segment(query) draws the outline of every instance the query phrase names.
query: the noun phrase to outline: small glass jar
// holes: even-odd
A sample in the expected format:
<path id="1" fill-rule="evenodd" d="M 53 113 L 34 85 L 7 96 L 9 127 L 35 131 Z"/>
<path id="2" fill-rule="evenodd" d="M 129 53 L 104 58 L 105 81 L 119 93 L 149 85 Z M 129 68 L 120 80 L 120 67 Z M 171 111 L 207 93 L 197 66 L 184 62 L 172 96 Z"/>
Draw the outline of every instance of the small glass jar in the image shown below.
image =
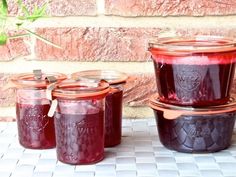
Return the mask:
<path id="1" fill-rule="evenodd" d="M 219 37 L 215 36 L 197 36 L 193 37 L 175 37 L 159 38 L 155 41 L 149 43 L 149 49 L 153 60 L 158 91 L 161 101 L 165 103 L 183 106 L 203 107 L 206 106 L 218 105 L 227 103 L 230 97 L 230 92 L 235 72 L 236 52 L 236 44 L 234 40 L 230 38 Z"/>
<path id="2" fill-rule="evenodd" d="M 117 71 L 109 70 L 86 70 L 88 71 L 83 71 L 72 74 L 72 78 L 77 78 L 82 80 L 86 79 L 95 80 L 106 80 L 110 85 L 110 90 L 106 97 L 105 102 L 105 147 L 112 147 L 117 145 L 121 143 L 122 129 L 122 117 L 123 89 L 123 84 L 125 83 L 127 79 L 127 75 L 123 73 Z"/>
<path id="3" fill-rule="evenodd" d="M 62 74 L 58 73 L 41 73 L 41 70 L 38 74 L 32 73 L 25 73 L 13 76 L 11 80 L 16 87 L 16 114 L 18 129 L 18 133 L 19 141 L 22 146 L 26 148 L 35 149 L 43 149 L 54 148 L 56 145 L 55 140 L 54 119 L 48 116 L 48 112 L 50 107 L 51 101 L 47 97 L 46 91 L 48 86 L 52 83 L 48 78 L 53 77 L 55 82 L 59 82 L 66 78 L 66 76 Z"/>
<path id="4" fill-rule="evenodd" d="M 155 95 L 150 98 L 150 106 L 153 110 L 156 119 L 157 127 L 161 143 L 167 148 L 181 152 L 214 152 L 222 150 L 230 147 L 235 122 L 236 114 L 236 102 L 235 97 L 231 97 L 229 101 L 224 105 L 199 108 L 176 106 L 160 102 L 159 96 Z"/>
<path id="5" fill-rule="evenodd" d="M 104 157 L 104 105 L 105 97 L 109 91 L 109 84 L 104 81 L 91 82 L 70 80 L 65 80 L 56 86 L 52 92 L 53 97 L 57 102 L 57 107 L 54 115 L 55 121 L 56 136 L 57 150 L 57 156 L 60 161 L 64 163 L 80 165 L 81 164 L 92 164 L 102 160 Z"/>

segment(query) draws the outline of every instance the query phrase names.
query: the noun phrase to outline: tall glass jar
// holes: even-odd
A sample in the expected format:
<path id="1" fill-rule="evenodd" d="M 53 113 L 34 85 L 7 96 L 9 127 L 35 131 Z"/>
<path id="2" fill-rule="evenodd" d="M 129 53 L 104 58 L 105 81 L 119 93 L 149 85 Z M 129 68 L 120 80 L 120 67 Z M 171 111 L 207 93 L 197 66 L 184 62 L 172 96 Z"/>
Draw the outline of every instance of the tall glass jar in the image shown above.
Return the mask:
<path id="1" fill-rule="evenodd" d="M 72 74 L 72 77 L 75 78 L 83 80 L 84 79 L 96 80 L 100 80 L 102 79 L 107 81 L 110 85 L 110 90 L 106 97 L 105 112 L 105 147 L 111 147 L 117 145 L 121 143 L 122 129 L 122 112 L 123 90 L 123 86 L 127 79 L 127 75 L 123 73 L 117 71 L 109 70 L 86 70 L 88 71 L 83 71 Z"/>
<path id="2" fill-rule="evenodd" d="M 54 148 L 56 145 L 55 140 L 54 119 L 48 116 L 48 112 L 50 107 L 51 101 L 47 96 L 46 91 L 48 86 L 53 82 L 59 82 L 66 78 L 66 76 L 62 74 L 58 73 L 43 73 L 40 71 L 33 73 L 24 73 L 17 75 L 13 76 L 11 80 L 15 84 L 16 88 L 16 116 L 17 120 L 18 132 L 19 141 L 22 146 L 26 148 L 37 149 L 43 149 Z"/>
<path id="3" fill-rule="evenodd" d="M 65 80 L 56 86 L 52 93 L 54 101 L 56 101 L 56 110 L 54 115 L 55 121 L 56 136 L 57 148 L 57 156 L 60 161 L 65 163 L 72 164 L 90 164 L 98 162 L 104 158 L 104 99 L 109 91 L 109 85 L 106 81 L 88 82 L 84 82 L 72 80 Z"/>

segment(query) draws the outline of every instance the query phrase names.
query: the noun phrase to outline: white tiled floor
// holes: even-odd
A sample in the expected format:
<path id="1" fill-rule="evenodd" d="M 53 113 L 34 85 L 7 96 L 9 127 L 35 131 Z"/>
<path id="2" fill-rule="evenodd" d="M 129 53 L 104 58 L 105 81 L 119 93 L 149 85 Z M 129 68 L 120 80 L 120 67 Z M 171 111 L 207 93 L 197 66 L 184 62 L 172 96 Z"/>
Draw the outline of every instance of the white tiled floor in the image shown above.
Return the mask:
<path id="1" fill-rule="evenodd" d="M 153 119 L 131 120 L 124 119 L 123 124 L 123 131 L 122 144 L 116 147 L 106 149 L 106 158 L 102 161 L 93 165 L 79 166 L 67 165 L 57 161 L 55 149 L 45 150 L 35 150 L 25 149 L 18 144 L 17 131 L 16 123 L 0 123 L 0 177 L 84 177 L 157 177 L 213 177 L 236 177 L 236 129 L 233 136 L 233 145 L 228 149 L 217 153 L 199 154 L 188 154 L 175 152 L 167 149 L 161 145 L 157 134 L 155 120 Z"/>

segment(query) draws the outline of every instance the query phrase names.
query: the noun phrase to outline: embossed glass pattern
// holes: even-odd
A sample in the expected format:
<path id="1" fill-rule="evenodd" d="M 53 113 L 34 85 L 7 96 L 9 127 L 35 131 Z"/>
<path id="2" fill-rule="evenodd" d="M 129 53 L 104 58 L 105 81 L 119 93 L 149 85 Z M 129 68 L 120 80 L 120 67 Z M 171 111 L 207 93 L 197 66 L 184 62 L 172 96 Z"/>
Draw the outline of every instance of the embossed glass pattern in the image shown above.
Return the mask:
<path id="1" fill-rule="evenodd" d="M 60 161 L 65 163 L 72 164 L 90 164 L 98 162 L 104 158 L 104 110 L 105 106 L 104 103 L 104 99 L 106 95 L 109 91 L 109 84 L 103 81 L 93 82 L 84 82 L 70 80 L 66 80 L 57 86 L 53 91 L 53 96 L 58 102 L 57 108 L 54 116 L 55 120 L 56 137 L 57 147 L 57 156 Z"/>
<path id="2" fill-rule="evenodd" d="M 230 99 L 230 91 L 235 71 L 236 51 L 234 40 L 221 37 L 207 36 L 197 36 L 192 38 L 162 38 L 150 44 L 150 50 L 154 65 L 157 86 L 160 97 L 160 101 L 171 104 L 180 105 L 187 105 L 197 107 L 224 104 Z"/>
<path id="3" fill-rule="evenodd" d="M 176 106 L 168 104 L 162 103 L 157 96 L 153 96 L 150 100 L 150 107 L 153 109 L 156 120 L 160 140 L 163 145 L 167 148 L 182 152 L 214 152 L 222 150 L 228 148 L 231 144 L 231 142 L 236 115 L 236 103 L 234 98 L 231 98 L 230 101 L 223 105 L 200 108 L 184 107 Z"/>
<path id="4" fill-rule="evenodd" d="M 51 101 L 47 98 L 46 93 L 46 87 L 50 84 L 45 78 L 50 76 L 54 76 L 58 81 L 58 82 L 66 78 L 66 76 L 62 74 L 58 73 L 42 73 L 41 78 L 36 78 L 33 73 L 23 73 L 25 74 L 20 74 L 13 77 L 12 81 L 15 85 L 17 89 L 16 92 L 16 114 L 18 130 L 18 135 L 20 144 L 26 148 L 35 149 L 43 149 L 54 148 L 56 145 L 54 123 L 54 118 L 48 117 L 48 113 L 51 103 Z"/>
<path id="5" fill-rule="evenodd" d="M 86 79 L 93 80 L 101 80 L 101 79 L 105 80 L 110 84 L 110 88 L 111 88 L 105 99 L 105 147 L 112 147 L 117 145 L 121 143 L 122 127 L 122 112 L 123 90 L 123 84 L 126 82 L 127 76 L 126 74 L 117 71 L 109 70 L 86 70 L 88 71 L 83 71 L 72 74 L 72 77 L 75 78 L 82 80 Z"/>

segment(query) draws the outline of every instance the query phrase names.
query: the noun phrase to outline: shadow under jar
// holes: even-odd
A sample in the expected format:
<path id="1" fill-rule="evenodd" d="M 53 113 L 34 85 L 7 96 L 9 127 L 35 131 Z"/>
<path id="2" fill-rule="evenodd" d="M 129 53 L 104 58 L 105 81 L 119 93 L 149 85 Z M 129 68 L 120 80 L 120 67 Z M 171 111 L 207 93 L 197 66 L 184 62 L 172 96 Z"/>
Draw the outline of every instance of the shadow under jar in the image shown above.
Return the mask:
<path id="1" fill-rule="evenodd" d="M 16 88 L 16 115 L 17 121 L 19 142 L 23 147 L 33 149 L 43 149 L 54 148 L 56 145 L 55 137 L 54 120 L 52 117 L 48 117 L 48 113 L 51 103 L 51 102 L 47 97 L 46 91 L 47 87 L 53 82 L 59 82 L 67 78 L 65 75 L 58 73 L 43 73 L 39 72 L 38 74 L 32 73 L 24 73 L 14 76 L 11 80 L 14 84 Z M 53 81 L 48 78 L 54 77 Z"/>
<path id="2" fill-rule="evenodd" d="M 170 104 L 179 105 L 184 105 L 196 107 L 200 107 L 224 104 L 230 99 L 230 93 L 235 71 L 236 51 L 235 42 L 233 39 L 214 36 L 196 36 L 191 38 L 178 37 L 160 38 L 153 42 L 149 43 L 149 49 L 154 65 L 157 86 L 160 97 L 160 101 Z"/>
<path id="3" fill-rule="evenodd" d="M 108 82 L 110 86 L 110 90 L 105 99 L 105 147 L 112 147 L 117 145 L 121 143 L 122 129 L 122 116 L 123 90 L 123 86 L 127 79 L 127 75 L 121 72 L 110 70 L 86 70 L 88 71 L 83 71 L 72 74 L 72 77 L 75 78 L 82 80 L 104 80 Z"/>
<path id="4" fill-rule="evenodd" d="M 91 164 L 100 161 L 104 158 L 104 102 L 105 97 L 109 91 L 109 84 L 104 81 L 94 82 L 90 82 L 70 80 L 65 80 L 56 86 L 52 93 L 54 101 L 56 100 L 57 106 L 54 116 L 55 120 L 56 138 L 57 148 L 57 156 L 60 161 L 65 163 L 78 165 L 83 164 Z"/>
<path id="5" fill-rule="evenodd" d="M 222 150 L 227 148 L 231 145 L 231 141 L 235 122 L 236 114 L 236 104 L 235 97 L 230 98 L 230 99 L 226 104 L 218 106 L 212 106 L 203 108 L 183 107 L 166 104 L 161 102 L 157 95 L 154 95 L 150 100 L 150 107 L 153 109 L 156 120 L 159 137 L 162 144 L 167 148 L 181 152 L 194 152 L 198 153 L 207 152 L 214 152 Z"/>

